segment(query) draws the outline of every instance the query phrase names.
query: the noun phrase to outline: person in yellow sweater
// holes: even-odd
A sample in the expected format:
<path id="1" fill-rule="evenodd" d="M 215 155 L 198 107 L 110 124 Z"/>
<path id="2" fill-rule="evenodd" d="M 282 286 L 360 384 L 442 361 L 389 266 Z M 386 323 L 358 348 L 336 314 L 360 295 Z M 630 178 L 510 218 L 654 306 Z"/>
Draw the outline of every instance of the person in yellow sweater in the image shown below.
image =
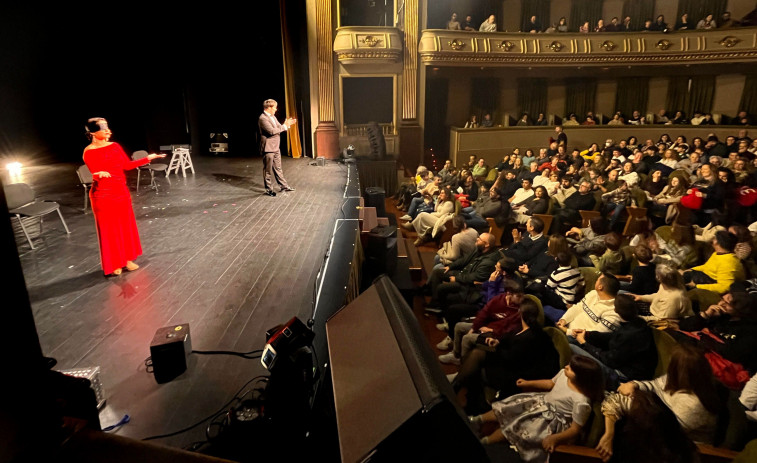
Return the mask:
<path id="1" fill-rule="evenodd" d="M 687 288 L 696 288 L 715 292 L 722 295 L 728 292 L 730 285 L 735 281 L 745 279 L 745 273 L 740 260 L 734 253 L 737 240 L 736 236 L 726 231 L 718 231 L 712 242 L 714 252 L 704 264 L 682 272 Z"/>

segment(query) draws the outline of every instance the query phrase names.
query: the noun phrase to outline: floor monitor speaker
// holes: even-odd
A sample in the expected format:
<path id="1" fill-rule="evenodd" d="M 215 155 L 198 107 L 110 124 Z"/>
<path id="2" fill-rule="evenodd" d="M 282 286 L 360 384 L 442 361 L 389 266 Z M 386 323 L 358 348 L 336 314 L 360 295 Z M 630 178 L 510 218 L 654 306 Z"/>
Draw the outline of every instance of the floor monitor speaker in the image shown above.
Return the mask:
<path id="1" fill-rule="evenodd" d="M 442 370 L 412 311 L 389 278 L 382 275 L 361 295 L 330 318 L 326 325 L 341 458 L 341 462 L 388 462 L 407 461 L 420 462 L 459 461 L 471 462 L 488 461 L 485 451 L 469 425 L 463 410 L 458 406 L 453 391 Z"/>

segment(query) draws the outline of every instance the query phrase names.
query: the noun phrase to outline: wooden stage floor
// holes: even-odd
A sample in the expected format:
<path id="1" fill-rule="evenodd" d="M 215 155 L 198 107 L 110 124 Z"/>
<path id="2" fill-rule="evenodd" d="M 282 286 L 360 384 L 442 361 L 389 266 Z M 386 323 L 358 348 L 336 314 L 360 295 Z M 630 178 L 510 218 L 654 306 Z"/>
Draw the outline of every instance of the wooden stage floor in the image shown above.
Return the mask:
<path id="1" fill-rule="evenodd" d="M 259 361 L 224 355 L 191 355 L 188 371 L 169 383 L 159 385 L 144 367 L 152 338 L 159 327 L 189 323 L 193 349 L 247 352 L 264 347 L 266 330 L 295 316 L 306 322 L 313 310 L 315 279 L 324 260 L 336 219 L 343 217 L 346 166 L 329 162 L 323 167 L 311 165 L 314 160 L 283 158 L 283 172 L 296 191 L 272 197 L 263 195 L 261 158 L 219 158 L 194 156 L 196 174 L 185 177 L 158 175 L 159 193 L 147 188 L 143 173 L 139 195 L 134 191 L 136 172 L 130 172 L 130 186 L 144 253 L 136 262 L 142 266 L 138 271 L 107 278 L 101 272 L 92 212 L 83 213 L 83 190 L 79 185 L 74 164 L 24 168 L 20 181 L 31 184 L 42 198 L 61 202 L 64 216 L 72 233 L 66 236 L 56 216 L 47 216 L 44 233 L 35 242 L 36 250 L 16 239 L 43 353 L 58 360 L 57 369 L 100 366 L 107 403 L 100 415 L 103 428 L 129 415 L 132 421 L 115 432 L 136 439 L 180 430 L 221 409 L 251 378 L 267 373 Z M 155 442 L 180 448 L 205 439 L 205 424 L 191 431 Z"/>

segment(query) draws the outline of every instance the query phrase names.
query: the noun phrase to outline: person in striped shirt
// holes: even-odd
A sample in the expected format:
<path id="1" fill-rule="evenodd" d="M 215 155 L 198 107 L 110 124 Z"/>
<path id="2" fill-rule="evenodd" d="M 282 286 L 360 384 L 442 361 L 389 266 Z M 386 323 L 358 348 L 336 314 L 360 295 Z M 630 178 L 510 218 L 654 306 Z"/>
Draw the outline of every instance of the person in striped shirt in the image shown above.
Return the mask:
<path id="1" fill-rule="evenodd" d="M 585 284 L 584 279 L 578 268 L 571 266 L 572 256 L 569 252 L 561 251 L 555 256 L 559 266 L 549 277 L 541 297 L 546 317 L 554 323 L 561 318 L 569 306 L 577 302 L 578 294 Z"/>

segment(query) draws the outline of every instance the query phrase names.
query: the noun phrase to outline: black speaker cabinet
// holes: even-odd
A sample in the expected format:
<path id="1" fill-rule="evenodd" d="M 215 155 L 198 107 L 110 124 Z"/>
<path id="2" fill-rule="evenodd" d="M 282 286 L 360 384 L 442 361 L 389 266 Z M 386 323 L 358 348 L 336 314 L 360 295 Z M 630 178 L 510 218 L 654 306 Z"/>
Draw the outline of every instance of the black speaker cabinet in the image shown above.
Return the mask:
<path id="1" fill-rule="evenodd" d="M 376 212 L 378 217 L 386 217 L 385 198 L 385 190 L 380 187 L 367 187 L 365 190 L 365 194 L 364 198 L 366 207 L 376 207 Z"/>
<path id="2" fill-rule="evenodd" d="M 154 376 L 157 382 L 160 384 L 168 382 L 180 375 L 187 369 L 189 355 L 192 351 L 189 324 L 182 324 L 173 326 L 159 328 L 156 332 L 150 346 L 151 357 Z"/>
<path id="3" fill-rule="evenodd" d="M 412 311 L 389 278 L 382 275 L 361 295 L 330 318 L 326 324 L 341 461 L 347 463 L 369 460 L 373 463 L 407 461 L 436 463 L 444 461 L 488 462 L 485 451 L 470 427 L 466 416 L 457 403 L 453 391 L 442 370 Z"/>

